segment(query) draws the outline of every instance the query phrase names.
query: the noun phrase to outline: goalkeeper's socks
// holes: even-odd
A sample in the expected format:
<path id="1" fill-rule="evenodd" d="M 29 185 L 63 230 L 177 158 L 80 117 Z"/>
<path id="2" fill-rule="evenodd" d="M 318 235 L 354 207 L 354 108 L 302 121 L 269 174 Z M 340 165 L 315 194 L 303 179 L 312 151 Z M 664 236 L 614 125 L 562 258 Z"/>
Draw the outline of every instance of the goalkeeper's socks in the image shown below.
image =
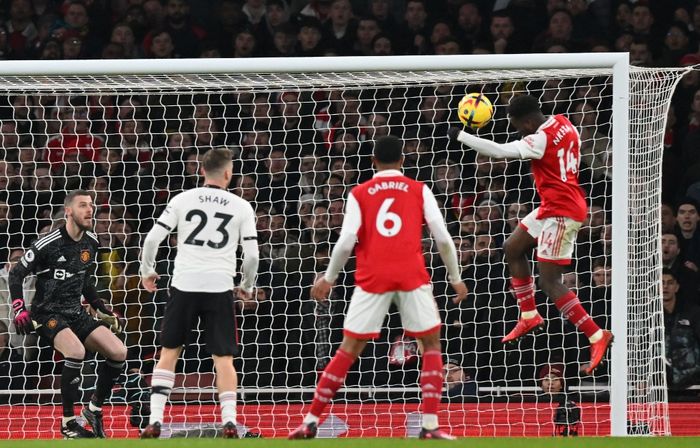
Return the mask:
<path id="1" fill-rule="evenodd" d="M 78 398 L 78 393 L 80 381 L 80 376 L 83 360 L 74 358 L 65 358 L 61 378 L 61 397 L 63 409 L 63 416 L 66 417 L 74 418 L 74 405 Z"/>
<path id="2" fill-rule="evenodd" d="M 521 278 L 511 277 L 511 285 L 514 291 L 522 317 L 526 319 L 534 317 L 537 313 L 536 309 L 534 281 L 531 276 Z M 529 315 L 531 317 L 525 317 Z"/>
<path id="3" fill-rule="evenodd" d="M 109 396 L 115 383 L 124 370 L 125 362 L 123 361 L 116 361 L 109 359 L 107 359 L 101 363 L 98 369 L 98 376 L 95 391 L 91 400 L 97 406 L 101 406 Z"/>
<path id="4" fill-rule="evenodd" d="M 426 350 L 422 357 L 422 366 L 420 378 L 420 382 L 422 402 L 422 413 L 425 415 L 437 415 L 438 409 L 442 394 L 443 376 L 443 362 L 440 350 Z M 437 422 L 435 422 L 435 427 L 433 428 L 423 425 L 425 429 L 433 429 L 437 428 Z"/>
<path id="5" fill-rule="evenodd" d="M 583 332 L 586 337 L 590 339 L 600 331 L 600 328 L 586 311 L 582 307 L 578 298 L 574 292 L 571 291 L 554 300 L 554 304 L 560 312 L 562 316 L 569 320 L 576 328 Z"/>
<path id="6" fill-rule="evenodd" d="M 222 419 L 222 424 L 224 425 L 229 422 L 236 423 L 236 391 L 227 391 L 219 394 L 220 405 L 221 409 Z"/>
<path id="7" fill-rule="evenodd" d="M 151 384 L 152 388 L 151 399 L 151 413 L 149 421 L 149 424 L 161 423 L 163 420 L 164 408 L 171 391 L 174 385 L 175 373 L 164 369 L 155 368 L 153 371 Z"/>
<path id="8" fill-rule="evenodd" d="M 71 415 L 73 416 L 63 416 L 62 419 L 62 427 L 66 427 L 69 422 L 76 419 L 75 415 Z"/>
<path id="9" fill-rule="evenodd" d="M 335 395 L 338 389 L 343 385 L 347 373 L 349 369 L 355 361 L 354 357 L 345 351 L 338 349 L 333 358 L 324 370 L 318 383 L 310 409 L 309 414 L 317 417 L 321 415 L 325 407 L 332 399 Z"/>
<path id="10" fill-rule="evenodd" d="M 91 412 L 101 412 L 102 410 L 101 406 L 96 405 L 93 401 L 94 397 L 94 394 L 92 399 L 91 397 L 90 403 L 89 401 L 88 407 Z"/>

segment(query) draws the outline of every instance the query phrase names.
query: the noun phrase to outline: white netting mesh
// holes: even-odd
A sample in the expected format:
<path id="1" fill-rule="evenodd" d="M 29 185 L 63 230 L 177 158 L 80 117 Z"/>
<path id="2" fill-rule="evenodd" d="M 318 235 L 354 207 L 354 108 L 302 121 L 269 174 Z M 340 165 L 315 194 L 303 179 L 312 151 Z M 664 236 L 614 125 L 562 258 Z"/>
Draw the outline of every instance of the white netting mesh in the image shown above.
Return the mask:
<path id="1" fill-rule="evenodd" d="M 547 322 L 545 334 L 527 338 L 515 347 L 504 347 L 499 340 L 515 323 L 519 310 L 510 292 L 500 244 L 537 199 L 526 162 L 488 160 L 447 142 L 447 128 L 457 123 L 454 108 L 465 91 L 483 91 L 497 107 L 494 121 L 479 133 L 502 142 L 513 138 L 503 107 L 514 93 L 539 95 L 548 113 L 566 113 L 582 134 L 581 180 L 592 211 L 579 236 L 573 273 L 565 278 L 600 325 L 610 329 L 610 236 L 612 197 L 612 78 L 610 69 L 227 75 L 4 77 L 0 86 L 3 147 L 3 197 L 2 260 L 14 260 L 31 241 L 58 222 L 63 196 L 72 188 L 83 187 L 97 191 L 96 231 L 105 249 L 100 258 L 98 289 L 128 321 L 125 341 L 130 353 L 130 376 L 115 389 L 107 432 L 117 437 L 137 434 L 127 419 L 147 388 L 174 252 L 173 240 L 161 247 L 158 269 L 163 287 L 154 297 L 138 287 L 139 242 L 172 195 L 200 184 L 197 159 L 209 148 L 226 144 L 236 152 L 234 191 L 255 205 L 262 257 L 257 302 L 240 304 L 241 353 L 236 362 L 241 381 L 240 421 L 269 435 L 282 436 L 302 415 L 301 404 L 310 399 L 317 376 L 340 342 L 343 315 L 352 291 L 352 264 L 342 273 L 329 304 L 315 304 L 307 294 L 316 274 L 322 272 L 342 221 L 343 199 L 351 186 L 370 177 L 372 142 L 380 135 L 392 133 L 406 140 L 406 174 L 428 183 L 436 194 L 458 248 L 471 294 L 462 307 L 451 304 L 443 267 L 428 237 L 425 241 L 426 258 L 445 325 L 443 335 L 446 359 L 455 363 L 448 380 L 464 375 L 446 395 L 442 420 L 458 435 L 551 435 L 553 412 L 562 396 L 541 394 L 538 379 L 544 366 L 563 364 L 567 399 L 581 402 L 582 434 L 609 434 L 608 374 L 605 368 L 593 378 L 578 373 L 588 356 L 588 344 L 539 292 L 538 305 Z M 661 143 L 665 114 L 679 71 L 633 69 L 631 77 L 628 299 L 630 415 L 637 432 L 667 433 L 658 250 Z M 415 341 L 403 338 L 397 314 L 392 309 L 385 330 L 354 367 L 323 429 L 327 434 L 402 435 L 417 433 L 418 372 Z M 12 403 L 0 426 L 0 437 L 56 436 L 57 424 L 39 426 L 37 416 L 59 417 L 58 381 L 61 364 L 36 338 L 10 335 L 7 367 L 0 371 L 0 402 Z M 218 422 L 211 362 L 201 344 L 185 350 L 170 408 L 166 412 L 166 435 Z M 88 394 L 95 381 L 93 361 L 85 368 L 82 388 Z M 2 320 L 9 327 L 10 307 L 4 292 Z"/>

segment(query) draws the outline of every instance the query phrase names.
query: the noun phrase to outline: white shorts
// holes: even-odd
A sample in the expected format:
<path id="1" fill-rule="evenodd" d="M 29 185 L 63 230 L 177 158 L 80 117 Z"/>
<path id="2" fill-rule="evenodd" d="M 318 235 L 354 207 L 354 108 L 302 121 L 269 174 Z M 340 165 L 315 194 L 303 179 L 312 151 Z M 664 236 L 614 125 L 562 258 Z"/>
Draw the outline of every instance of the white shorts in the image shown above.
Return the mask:
<path id="1" fill-rule="evenodd" d="M 582 223 L 567 217 L 551 217 L 540 219 L 536 218 L 540 208 L 536 208 L 525 217 L 519 224 L 530 235 L 537 240 L 537 260 L 564 265 L 570 265 L 573 254 L 578 232 Z"/>
<path id="2" fill-rule="evenodd" d="M 344 334 L 357 339 L 373 339 L 379 336 L 384 320 L 392 303 L 397 306 L 406 336 L 421 337 L 439 330 L 441 322 L 437 306 L 433 297 L 431 285 L 427 284 L 411 291 L 401 291 L 381 293 L 370 293 L 363 290 L 359 287 L 355 287 L 344 323 Z"/>

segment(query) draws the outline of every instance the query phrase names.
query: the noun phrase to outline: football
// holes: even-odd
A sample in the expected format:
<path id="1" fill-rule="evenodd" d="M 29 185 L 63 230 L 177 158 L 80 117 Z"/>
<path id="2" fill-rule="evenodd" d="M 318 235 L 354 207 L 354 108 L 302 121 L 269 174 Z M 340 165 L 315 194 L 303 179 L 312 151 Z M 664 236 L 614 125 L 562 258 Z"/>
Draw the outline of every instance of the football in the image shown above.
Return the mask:
<path id="1" fill-rule="evenodd" d="M 468 93 L 460 101 L 458 107 L 458 116 L 461 122 L 466 126 L 473 128 L 481 128 L 492 118 L 494 109 L 490 100 L 484 95 L 480 93 Z"/>

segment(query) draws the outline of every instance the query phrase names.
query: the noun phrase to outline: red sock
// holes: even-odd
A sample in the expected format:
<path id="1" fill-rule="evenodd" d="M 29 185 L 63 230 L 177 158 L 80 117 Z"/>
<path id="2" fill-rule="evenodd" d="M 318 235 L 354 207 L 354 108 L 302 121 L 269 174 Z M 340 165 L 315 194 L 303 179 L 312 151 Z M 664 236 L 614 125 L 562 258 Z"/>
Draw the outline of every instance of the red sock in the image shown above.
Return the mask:
<path id="1" fill-rule="evenodd" d="M 424 353 L 422 357 L 422 368 L 420 378 L 420 385 L 422 393 L 422 410 L 423 414 L 437 414 L 438 409 L 441 398 L 443 382 L 443 364 L 442 355 L 439 350 L 429 350 Z"/>
<path id="2" fill-rule="evenodd" d="M 514 290 L 517 301 L 521 312 L 536 311 L 534 284 L 531 276 L 524 278 L 511 277 L 511 284 Z"/>
<path id="3" fill-rule="evenodd" d="M 318 383 L 316 389 L 309 413 L 317 417 L 321 415 L 325 407 L 332 399 L 335 395 L 338 389 L 343 385 L 347 372 L 356 359 L 342 350 L 338 349 L 333 358 L 324 370 Z"/>
<path id="4" fill-rule="evenodd" d="M 600 328 L 586 311 L 582 307 L 578 298 L 571 290 L 569 292 L 553 301 L 555 305 L 563 316 L 567 319 L 577 328 L 584 333 L 586 337 L 590 337 L 600 329 Z"/>

